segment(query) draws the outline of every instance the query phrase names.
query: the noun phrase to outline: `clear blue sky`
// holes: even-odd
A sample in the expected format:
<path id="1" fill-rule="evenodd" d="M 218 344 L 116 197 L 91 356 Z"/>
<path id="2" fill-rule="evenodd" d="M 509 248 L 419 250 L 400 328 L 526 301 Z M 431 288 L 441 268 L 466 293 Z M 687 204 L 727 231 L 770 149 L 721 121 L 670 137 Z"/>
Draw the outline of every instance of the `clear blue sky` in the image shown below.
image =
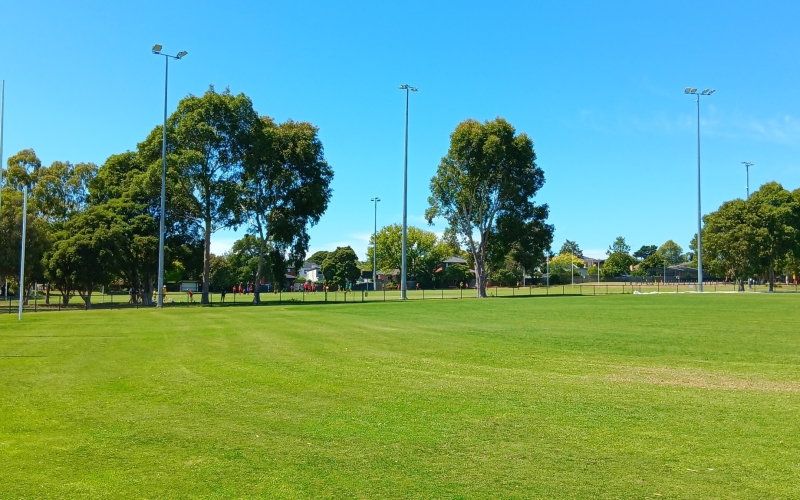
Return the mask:
<path id="1" fill-rule="evenodd" d="M 800 30 L 800 2 L 476 2 L 193 2 L 3 1 L 0 10 L 0 78 L 6 79 L 5 158 L 24 148 L 34 148 L 45 164 L 58 160 L 102 162 L 110 155 L 132 149 L 162 120 L 164 60 L 149 53 L 153 43 L 162 43 L 166 52 L 189 51 L 188 57 L 170 66 L 169 110 L 186 94 L 202 94 L 210 84 L 250 96 L 259 112 L 281 121 L 291 118 L 316 124 L 335 175 L 332 201 L 320 224 L 312 229 L 312 251 L 350 243 L 363 259 L 374 220 L 370 198 L 379 195 L 378 226 L 401 221 L 404 97 L 397 85 L 407 82 L 420 88 L 411 101 L 409 161 L 409 223 L 422 226 L 430 178 L 449 145 L 449 133 L 465 118 L 484 120 L 501 116 L 532 137 L 547 181 L 537 200 L 550 204 L 556 250 L 565 238 L 576 240 L 587 253 L 601 255 L 616 236 L 623 235 L 634 248 L 673 239 L 686 248 L 696 229 L 696 119 L 693 98 L 682 93 L 686 86 L 715 88 L 718 93 L 702 102 L 703 213 L 745 193 L 744 160 L 752 161 L 751 187 L 776 179 L 790 189 L 800 188 Z M 219 253 L 244 233 L 215 233 L 211 248 Z"/>

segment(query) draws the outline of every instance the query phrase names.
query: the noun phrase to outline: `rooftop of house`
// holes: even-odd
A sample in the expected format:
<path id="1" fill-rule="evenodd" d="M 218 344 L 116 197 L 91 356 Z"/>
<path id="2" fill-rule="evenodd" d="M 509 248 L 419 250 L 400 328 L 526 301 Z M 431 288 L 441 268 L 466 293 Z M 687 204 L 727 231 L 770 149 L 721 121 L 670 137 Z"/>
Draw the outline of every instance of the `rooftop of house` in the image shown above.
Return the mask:
<path id="1" fill-rule="evenodd" d="M 466 260 L 460 257 L 454 256 L 452 256 L 442 261 L 443 263 L 458 264 L 466 264 L 467 262 Z"/>

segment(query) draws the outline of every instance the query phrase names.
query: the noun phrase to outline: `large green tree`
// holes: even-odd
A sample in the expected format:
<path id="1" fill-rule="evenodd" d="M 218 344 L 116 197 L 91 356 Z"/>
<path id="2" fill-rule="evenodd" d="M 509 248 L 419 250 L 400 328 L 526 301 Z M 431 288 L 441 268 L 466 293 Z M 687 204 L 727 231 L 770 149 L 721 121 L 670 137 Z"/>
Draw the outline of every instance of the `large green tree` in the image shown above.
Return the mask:
<path id="1" fill-rule="evenodd" d="M 703 242 L 704 262 L 711 274 L 721 277 L 727 277 L 739 284 L 739 290 L 744 292 L 744 281 L 754 275 L 758 269 L 759 251 L 757 247 L 756 228 L 758 222 L 755 218 L 755 214 L 751 207 L 745 200 L 737 199 L 722 204 L 718 210 L 709 214 L 704 217 Z"/>
<path id="2" fill-rule="evenodd" d="M 656 245 L 643 245 L 640 249 L 633 253 L 633 256 L 640 260 L 645 260 L 657 252 L 658 248 Z"/>
<path id="3" fill-rule="evenodd" d="M 242 182 L 242 206 L 251 230 L 257 236 L 259 249 L 255 280 L 259 282 L 265 270 L 265 259 L 268 253 L 276 251 L 286 256 L 286 260 L 296 266 L 301 265 L 308 248 L 308 229 L 317 223 L 327 207 L 331 194 L 330 184 L 334 174 L 324 157 L 323 146 L 318 137 L 318 129 L 309 123 L 290 121 L 277 125 L 269 118 L 263 118 L 253 129 L 252 147 L 246 158 Z M 254 295 L 254 302 L 260 302 L 260 295 L 257 291 Z"/>
<path id="4" fill-rule="evenodd" d="M 626 242 L 625 238 L 619 235 L 609 247 L 606 253 L 610 256 L 615 253 L 630 254 L 631 247 Z"/>
<path id="5" fill-rule="evenodd" d="M 353 283 L 360 277 L 361 271 L 358 265 L 358 259 L 356 254 L 352 248 L 348 246 L 346 247 L 339 247 L 329 254 L 321 266 L 324 277 L 327 284 L 332 285 L 339 286 L 344 288 L 348 282 Z"/>
<path id="6" fill-rule="evenodd" d="M 429 286 L 434 280 L 436 271 L 440 266 L 443 260 L 450 256 L 452 248 L 438 239 L 435 233 L 412 226 L 407 226 L 407 276 L 409 280 L 419 282 L 424 286 Z M 402 268 L 402 226 L 398 224 L 393 224 L 381 228 L 377 235 L 377 269 L 384 271 L 389 271 Z M 372 269 L 374 255 L 374 234 L 370 239 L 367 253 L 366 268 Z"/>
<path id="7" fill-rule="evenodd" d="M 627 275 L 631 273 L 630 267 L 637 264 L 639 262 L 633 257 L 626 252 L 618 251 L 610 254 L 605 261 L 601 269 L 601 275 L 605 278 L 617 277 Z"/>
<path id="8" fill-rule="evenodd" d="M 559 254 L 572 254 L 578 256 L 582 256 L 582 251 L 579 246 L 577 242 L 570 240 L 565 240 L 560 249 Z"/>
<path id="9" fill-rule="evenodd" d="M 96 206 L 74 215 L 55 236 L 55 241 L 51 249 L 44 257 L 47 278 L 61 291 L 65 305 L 73 291 L 77 291 L 84 301 L 87 308 L 91 307 L 91 294 L 97 286 L 109 284 L 118 271 L 121 254 L 130 243 L 126 231 L 127 221 L 105 206 Z"/>
<path id="10" fill-rule="evenodd" d="M 23 193 L 9 187 L 3 190 L 2 197 L 2 212 L 0 212 L 0 278 L 8 279 L 10 283 L 20 287 L 19 281 L 21 258 L 23 202 Z M 42 257 L 49 248 L 52 241 L 52 234 L 50 226 L 45 220 L 37 216 L 37 208 L 35 199 L 29 199 L 26 217 L 27 221 L 26 236 L 25 281 L 22 285 L 22 289 L 30 289 L 34 282 L 43 282 L 44 274 L 44 269 L 42 265 Z"/>
<path id="11" fill-rule="evenodd" d="M 253 131 L 261 122 L 249 98 L 243 94 L 233 95 L 227 89 L 220 94 L 212 87 L 202 96 L 189 96 L 180 101 L 176 110 L 167 121 L 168 133 L 169 156 L 178 173 L 176 189 L 184 194 L 180 198 L 188 200 L 190 209 L 187 215 L 200 224 L 203 237 L 203 273 L 202 302 L 207 304 L 210 279 L 210 250 L 211 236 L 215 231 L 237 225 L 240 212 L 240 186 L 245 158 L 252 145 L 254 136 Z M 145 163 L 149 165 L 157 164 L 160 157 L 153 154 L 161 148 L 160 128 L 156 128 L 141 149 L 148 152 Z"/>
<path id="12" fill-rule="evenodd" d="M 486 297 L 487 262 L 503 259 L 512 249 L 520 252 L 519 260 L 538 261 L 551 243 L 553 227 L 547 224 L 548 205 L 536 205 L 533 199 L 544 183 L 544 173 L 535 163 L 536 157 L 531 139 L 525 134 L 517 134 L 513 126 L 501 118 L 483 123 L 473 120 L 466 120 L 457 126 L 451 137 L 448 153 L 441 161 L 435 176 L 431 179 L 429 205 L 425 215 L 429 223 L 441 216 L 454 231 L 473 257 L 478 297 Z"/>
<path id="13" fill-rule="evenodd" d="M 660 246 L 657 251 L 666 261 L 668 265 L 673 265 L 681 263 L 685 261 L 685 256 L 682 247 L 672 240 L 670 239 Z"/>
<path id="14" fill-rule="evenodd" d="M 790 252 L 796 252 L 799 243 L 800 231 L 800 203 L 793 197 L 792 193 L 785 189 L 778 182 L 770 182 L 760 187 L 746 202 L 753 213 L 755 225 L 755 243 L 759 251 L 757 264 L 762 273 L 769 276 L 769 290 L 773 291 L 775 265 Z"/>

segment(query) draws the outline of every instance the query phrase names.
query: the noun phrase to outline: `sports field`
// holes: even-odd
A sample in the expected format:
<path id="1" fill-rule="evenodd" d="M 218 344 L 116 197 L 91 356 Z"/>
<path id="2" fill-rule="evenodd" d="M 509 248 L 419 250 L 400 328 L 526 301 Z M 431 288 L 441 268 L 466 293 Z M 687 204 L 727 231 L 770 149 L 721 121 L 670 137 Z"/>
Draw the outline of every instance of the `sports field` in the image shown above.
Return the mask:
<path id="1" fill-rule="evenodd" d="M 20 324 L 14 315 L 0 315 L 0 498 L 800 498 L 800 294 L 615 295 L 327 304 L 292 306 L 102 310 L 28 314 Z"/>

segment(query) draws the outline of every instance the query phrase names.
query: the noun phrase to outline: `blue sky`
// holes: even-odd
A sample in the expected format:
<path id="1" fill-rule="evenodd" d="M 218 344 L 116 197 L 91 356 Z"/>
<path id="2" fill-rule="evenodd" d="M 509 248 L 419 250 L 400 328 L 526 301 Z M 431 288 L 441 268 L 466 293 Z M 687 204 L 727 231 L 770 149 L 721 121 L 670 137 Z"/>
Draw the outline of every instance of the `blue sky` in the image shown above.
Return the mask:
<path id="1" fill-rule="evenodd" d="M 58 160 L 104 162 L 109 155 L 133 149 L 161 119 L 163 107 L 163 59 L 149 54 L 153 43 L 162 43 L 166 52 L 189 51 L 188 57 L 170 66 L 169 108 L 187 94 L 202 94 L 210 84 L 250 95 L 258 112 L 282 121 L 291 118 L 316 124 L 335 175 L 332 201 L 320 224 L 311 230 L 311 251 L 351 244 L 363 259 L 374 220 L 370 198 L 379 195 L 378 226 L 401 221 L 404 97 L 397 85 L 408 82 L 421 90 L 411 96 L 409 162 L 409 223 L 422 226 L 430 179 L 448 147 L 450 132 L 465 118 L 485 120 L 501 116 L 532 137 L 547 181 L 537 200 L 550 205 L 556 250 L 566 238 L 576 240 L 589 255 L 600 255 L 619 234 L 635 248 L 674 239 L 686 248 L 696 229 L 696 121 L 694 100 L 682 93 L 685 86 L 716 88 L 716 95 L 701 102 L 703 213 L 714 210 L 725 200 L 745 196 L 744 160 L 751 161 L 751 190 L 772 179 L 792 190 L 800 186 L 800 36 L 796 27 L 800 2 L 362 2 L 54 2 L 5 0 L 0 7 L 0 78 L 6 79 L 5 158 L 24 148 L 34 148 L 45 164 Z M 216 232 L 211 249 L 220 253 L 244 232 Z"/>

